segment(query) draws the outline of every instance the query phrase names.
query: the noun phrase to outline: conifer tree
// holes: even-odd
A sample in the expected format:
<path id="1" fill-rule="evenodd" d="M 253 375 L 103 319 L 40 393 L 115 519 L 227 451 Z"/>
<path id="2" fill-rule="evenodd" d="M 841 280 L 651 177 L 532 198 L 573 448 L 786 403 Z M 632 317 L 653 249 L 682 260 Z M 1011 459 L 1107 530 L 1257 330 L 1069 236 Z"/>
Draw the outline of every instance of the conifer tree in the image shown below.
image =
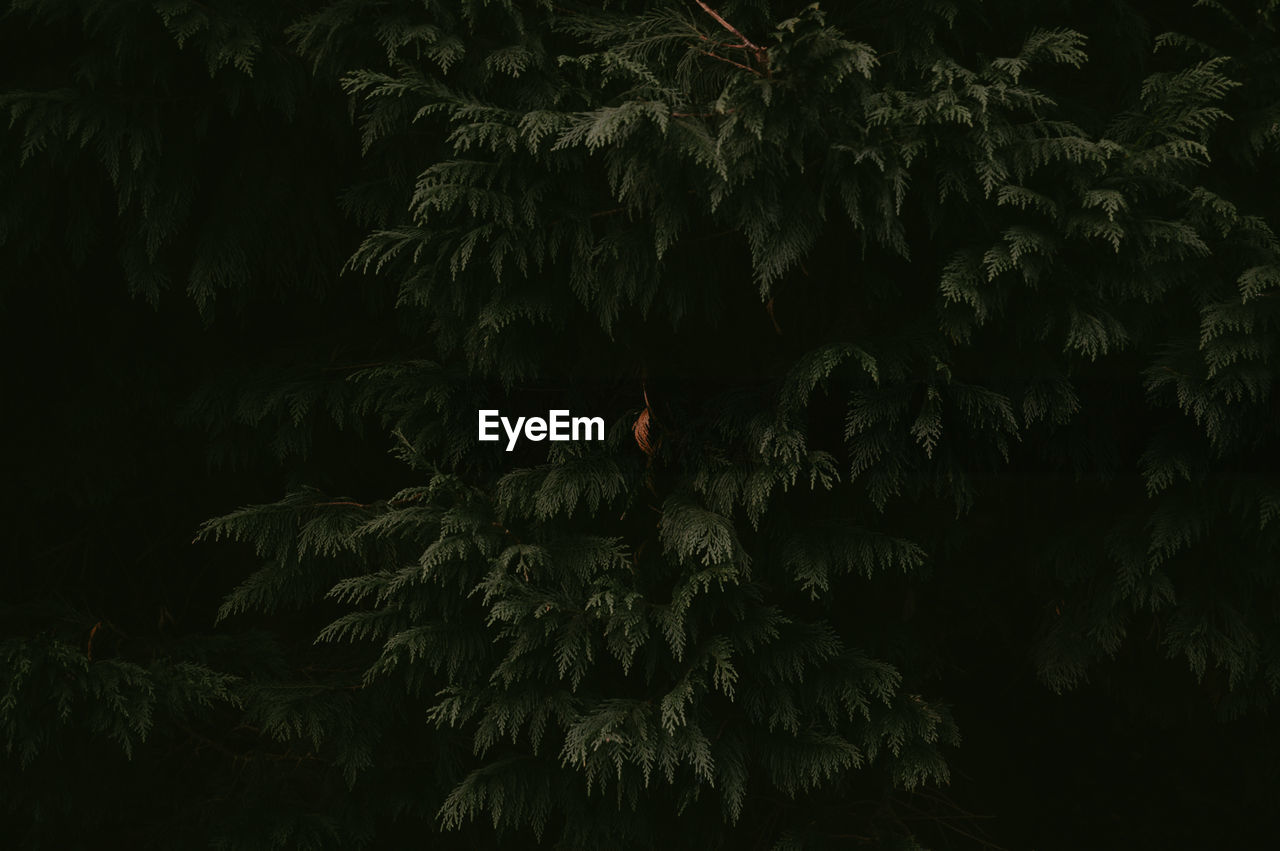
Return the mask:
<path id="1" fill-rule="evenodd" d="M 0 214 L 7 267 L 75 291 L 94 264 L 110 264 L 111 284 L 199 342 L 184 350 L 207 365 L 145 394 L 151 408 L 200 436 L 164 458 L 189 466 L 196 451 L 247 475 L 218 478 L 223 508 L 175 558 L 212 560 L 222 586 L 202 589 L 207 624 L 138 640 L 66 593 L 68 570 L 26 584 L 6 622 L 1 720 L 10 815 L 33 847 L 80 841 L 105 824 L 133 843 L 265 847 L 774 847 L 1075 847 L 1099 835 L 1049 793 L 1108 801 L 1107 766 L 1030 764 L 1029 791 L 1014 784 L 996 730 L 1045 756 L 1073 741 L 1159 741 L 1159 730 L 1188 724 L 1204 741 L 1140 758 L 1176 767 L 1218 747 L 1276 744 L 1262 719 L 1280 690 L 1280 416 L 1275 359 L 1280 330 L 1276 171 L 1280 110 L 1276 4 L 854 2 L 339 2 L 274 4 L 177 3 L 9 2 L 5 39 L 34 32 L 77 60 L 71 78 L 34 43 L 0 101 L 10 118 L 0 171 L 15 187 Z M 1171 826 L 1170 838 L 1249 844 L 1257 826 L 1237 818 L 1277 789 L 1256 758 L 1208 817 Z M 604 419 L 602 441 L 478 441 L 478 412 L 537 417 L 557 408 Z M 180 813 L 149 832 L 122 824 L 119 801 L 158 793 Z M 56 787 L 80 747 L 130 785 Z M 1116 819 L 1108 838 L 1141 846 L 1161 804 L 1153 794 Z M 1062 723 L 1083 700 L 1105 701 L 1076 731 Z M 84 510 L 117 505 L 121 488 L 86 498 Z M 49 186 L 67 194 L 68 205 L 27 203 Z M 186 747 L 197 762 L 189 773 L 164 763 Z M 135 574 L 115 563 L 103 588 Z"/>

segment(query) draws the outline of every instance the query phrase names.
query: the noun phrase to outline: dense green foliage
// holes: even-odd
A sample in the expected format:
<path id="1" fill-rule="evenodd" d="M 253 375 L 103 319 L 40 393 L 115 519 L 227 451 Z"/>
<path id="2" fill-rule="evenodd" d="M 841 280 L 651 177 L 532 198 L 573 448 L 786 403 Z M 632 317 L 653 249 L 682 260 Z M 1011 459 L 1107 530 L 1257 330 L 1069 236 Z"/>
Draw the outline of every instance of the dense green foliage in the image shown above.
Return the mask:
<path id="1" fill-rule="evenodd" d="M 1243 847 L 1259 843 L 1280 786 L 1269 714 L 1280 691 L 1280 4 L 1091 2 L 703 2 L 9 0 L 0 19 L 0 299 L 11 426 L 4 493 L 10 590 L 0 602 L 0 797 L 6 833 L 24 847 L 445 848 Z M 477 410 L 535 416 L 555 407 L 606 420 L 604 442 L 495 444 L 476 440 Z"/>

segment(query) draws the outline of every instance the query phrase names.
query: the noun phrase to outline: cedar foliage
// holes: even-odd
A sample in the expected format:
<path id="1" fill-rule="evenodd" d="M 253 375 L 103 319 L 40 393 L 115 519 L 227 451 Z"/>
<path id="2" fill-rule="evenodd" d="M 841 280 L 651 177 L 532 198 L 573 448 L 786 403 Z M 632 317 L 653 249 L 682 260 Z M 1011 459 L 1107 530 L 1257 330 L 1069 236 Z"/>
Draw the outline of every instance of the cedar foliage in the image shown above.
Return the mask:
<path id="1" fill-rule="evenodd" d="M 439 847 L 1071 847 L 1097 843 L 1099 811 L 1115 845 L 1163 842 L 1256 843 L 1248 815 L 1276 793 L 1266 715 L 1280 689 L 1280 538 L 1276 159 L 1280 133 L 1279 8 L 1270 4 L 866 2 L 314 2 L 12 0 L 4 7 L 0 225 L 8 367 L 24 407 L 6 515 L 14 520 L 15 593 L 3 605 L 4 815 L 24 846 Z M 475 440 L 476 410 L 535 415 L 556 407 L 606 419 L 603 443 L 522 443 L 514 453 Z M 18 342 L 33 317 L 46 320 L 46 339 Z"/>

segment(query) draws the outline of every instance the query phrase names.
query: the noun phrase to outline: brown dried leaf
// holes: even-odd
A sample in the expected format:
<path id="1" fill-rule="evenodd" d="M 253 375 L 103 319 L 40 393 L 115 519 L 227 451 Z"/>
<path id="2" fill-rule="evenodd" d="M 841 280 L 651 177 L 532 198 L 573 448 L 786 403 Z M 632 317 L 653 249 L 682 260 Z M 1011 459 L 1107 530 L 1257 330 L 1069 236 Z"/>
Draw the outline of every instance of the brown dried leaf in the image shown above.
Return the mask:
<path id="1" fill-rule="evenodd" d="M 648 456 L 652 458 L 656 451 L 656 446 L 651 437 L 651 418 L 650 409 L 646 406 L 633 425 L 633 434 L 638 446 Z"/>

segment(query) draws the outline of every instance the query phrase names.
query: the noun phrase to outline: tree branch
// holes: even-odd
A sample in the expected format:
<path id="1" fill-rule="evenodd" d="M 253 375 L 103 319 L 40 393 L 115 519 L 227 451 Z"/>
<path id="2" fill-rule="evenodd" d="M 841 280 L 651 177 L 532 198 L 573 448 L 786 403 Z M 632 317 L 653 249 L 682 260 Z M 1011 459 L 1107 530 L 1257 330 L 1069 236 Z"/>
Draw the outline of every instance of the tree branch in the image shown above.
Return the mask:
<path id="1" fill-rule="evenodd" d="M 745 35 L 702 0 L 695 0 L 698 6 L 724 29 L 741 40 L 741 44 L 727 45 L 728 47 L 745 49 L 751 52 L 762 71 L 758 69 L 754 69 L 712 53 L 703 52 L 712 57 L 750 71 L 758 75 L 767 77 L 771 76 L 768 65 L 768 49 L 756 44 L 749 39 Z"/>
<path id="2" fill-rule="evenodd" d="M 752 42 L 735 27 L 710 7 L 702 0 L 695 0 L 696 3 L 710 16 L 725 29 L 743 41 L 740 46 L 760 53 L 765 52 L 765 50 Z"/>

